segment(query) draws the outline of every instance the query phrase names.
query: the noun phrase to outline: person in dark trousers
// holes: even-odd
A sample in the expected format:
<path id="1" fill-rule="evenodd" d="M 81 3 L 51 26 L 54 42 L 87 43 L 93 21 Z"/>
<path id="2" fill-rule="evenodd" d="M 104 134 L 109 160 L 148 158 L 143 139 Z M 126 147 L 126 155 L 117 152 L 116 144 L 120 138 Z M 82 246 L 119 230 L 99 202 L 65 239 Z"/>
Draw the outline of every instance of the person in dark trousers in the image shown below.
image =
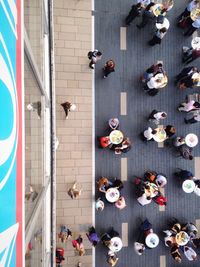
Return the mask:
<path id="1" fill-rule="evenodd" d="M 180 154 L 178 155 L 187 160 L 193 160 L 192 150 L 193 150 L 192 148 L 187 146 L 188 145 L 183 145 L 178 148 Z"/>
<path id="2" fill-rule="evenodd" d="M 156 31 L 153 37 L 148 43 L 150 46 L 153 46 L 157 44 L 161 44 L 161 42 L 167 31 L 167 29 L 165 28 L 161 28 L 160 30 L 156 30 Z"/>
<path id="3" fill-rule="evenodd" d="M 176 84 L 182 79 L 189 76 L 193 75 L 193 74 L 198 72 L 198 69 L 196 67 L 192 66 L 188 67 L 186 67 L 182 69 L 182 70 L 175 78 L 175 84 Z"/>
<path id="4" fill-rule="evenodd" d="M 187 64 L 193 61 L 199 57 L 200 57 L 200 49 L 194 49 L 190 48 L 188 51 L 184 52 L 183 53 L 182 61 Z"/>
<path id="5" fill-rule="evenodd" d="M 96 246 L 100 241 L 100 239 L 97 234 L 94 227 L 90 227 L 88 233 L 86 233 L 86 235 L 88 238 L 91 244 L 95 247 L 96 247 Z"/>
<path id="6" fill-rule="evenodd" d="M 76 105 L 69 102 L 63 102 L 65 103 L 61 103 L 62 108 L 63 107 L 66 117 L 66 119 L 68 119 L 68 115 L 69 111 L 74 110 L 76 109 Z"/>
<path id="7" fill-rule="evenodd" d="M 190 36 L 196 31 L 200 28 L 200 18 L 199 18 L 194 21 L 191 20 L 189 24 L 189 26 L 187 30 L 184 34 L 184 36 Z"/>
<path id="8" fill-rule="evenodd" d="M 176 131 L 175 127 L 171 125 L 167 125 L 164 129 L 168 138 L 171 138 L 176 132 Z"/>
<path id="9" fill-rule="evenodd" d="M 138 29 L 140 29 L 146 26 L 148 22 L 154 18 L 154 15 L 151 9 L 153 5 L 154 7 L 155 3 L 151 2 L 145 9 L 142 16 L 142 22 L 138 25 L 136 25 Z"/>
<path id="10" fill-rule="evenodd" d="M 111 59 L 109 60 L 108 60 L 104 66 L 103 71 L 104 75 L 103 78 L 107 78 L 108 76 L 111 72 L 115 72 L 115 64 L 113 60 Z"/>
<path id="11" fill-rule="evenodd" d="M 199 122 L 200 122 L 200 114 L 197 114 L 192 117 L 193 118 L 188 119 L 184 118 L 184 122 L 187 124 L 193 124 Z"/>
<path id="12" fill-rule="evenodd" d="M 135 4 L 137 5 L 132 5 L 132 7 L 128 15 L 125 20 L 126 26 L 129 26 L 132 21 L 138 16 L 139 16 L 142 10 L 142 4 L 140 3 Z"/>
<path id="13" fill-rule="evenodd" d="M 183 180 L 192 179 L 193 179 L 194 176 L 193 173 L 190 172 L 190 171 L 182 169 L 178 169 L 174 174 L 175 176 Z"/>
<path id="14" fill-rule="evenodd" d="M 92 69 L 94 69 L 93 65 L 95 65 L 100 59 L 101 61 L 102 55 L 102 53 L 100 51 L 96 50 L 94 50 L 91 54 L 89 58 L 90 60 L 91 58 L 90 64 L 89 62 L 89 67 Z M 88 55 L 90 53 L 89 51 Z"/>

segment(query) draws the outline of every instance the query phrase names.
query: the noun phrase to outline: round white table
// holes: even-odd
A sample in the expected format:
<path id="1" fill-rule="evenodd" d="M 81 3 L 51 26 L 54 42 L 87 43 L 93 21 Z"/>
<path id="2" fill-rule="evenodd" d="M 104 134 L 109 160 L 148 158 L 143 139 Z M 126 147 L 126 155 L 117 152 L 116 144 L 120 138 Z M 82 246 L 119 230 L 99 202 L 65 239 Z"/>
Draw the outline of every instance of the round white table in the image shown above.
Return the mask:
<path id="1" fill-rule="evenodd" d="M 200 37 L 196 37 L 192 39 L 191 44 L 192 48 L 195 49 L 200 49 Z"/>
<path id="2" fill-rule="evenodd" d="M 193 180 L 190 180 L 189 179 L 185 180 L 182 184 L 182 188 L 185 193 L 192 193 L 193 192 L 195 188 L 195 184 Z"/>
<path id="3" fill-rule="evenodd" d="M 166 132 L 163 128 L 156 128 L 155 131 L 156 129 L 157 133 L 153 135 L 153 139 L 157 142 L 164 142 L 165 141 L 167 137 Z"/>
<path id="4" fill-rule="evenodd" d="M 158 235 L 157 235 L 154 233 L 150 233 L 150 235 L 149 233 L 145 239 L 145 244 L 148 246 L 146 247 L 153 248 L 157 247 L 159 243 L 159 239 Z"/>
<path id="5" fill-rule="evenodd" d="M 183 231 L 181 231 L 176 235 L 175 240 L 176 238 L 176 243 L 181 246 L 185 246 L 189 241 L 189 237 L 187 233 Z"/>
<path id="6" fill-rule="evenodd" d="M 168 29 L 170 25 L 169 20 L 166 18 L 165 17 L 163 23 L 156 23 L 156 28 L 159 29 L 165 28 Z"/>
<path id="7" fill-rule="evenodd" d="M 150 189 L 148 190 L 149 189 L 145 189 L 145 193 L 148 197 L 149 194 L 151 198 L 155 197 L 158 193 L 159 189 L 158 191 L 158 186 L 156 184 L 147 182 L 146 184 L 149 185 Z"/>
<path id="8" fill-rule="evenodd" d="M 185 144 L 189 147 L 195 147 L 198 143 L 198 139 L 197 135 L 196 135 L 192 133 L 188 134 L 187 134 L 185 138 Z"/>
<path id="9" fill-rule="evenodd" d="M 120 193 L 118 189 L 116 188 L 110 188 L 106 191 L 105 196 L 108 202 L 112 203 L 116 202 L 119 198 L 120 197 Z"/>
<path id="10" fill-rule="evenodd" d="M 118 252 L 122 249 L 123 245 L 122 240 L 118 237 L 113 237 L 111 240 L 109 247 L 110 250 L 114 252 Z"/>
<path id="11" fill-rule="evenodd" d="M 117 130 L 113 130 L 110 134 L 109 136 L 110 138 L 111 143 L 114 144 L 118 145 L 118 144 L 122 143 L 124 136 L 123 138 L 123 133 L 121 131 Z"/>

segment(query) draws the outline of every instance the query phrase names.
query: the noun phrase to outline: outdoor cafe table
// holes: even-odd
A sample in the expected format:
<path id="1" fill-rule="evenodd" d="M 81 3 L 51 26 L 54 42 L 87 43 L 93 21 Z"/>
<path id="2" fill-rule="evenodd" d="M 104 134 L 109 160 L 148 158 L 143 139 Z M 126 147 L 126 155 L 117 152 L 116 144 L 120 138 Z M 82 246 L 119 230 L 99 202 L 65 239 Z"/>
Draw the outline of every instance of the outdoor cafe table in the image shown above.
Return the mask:
<path id="1" fill-rule="evenodd" d="M 118 130 L 113 130 L 110 134 L 109 136 L 110 138 L 111 143 L 116 145 L 120 145 L 118 144 L 122 143 L 124 137 L 122 132 Z"/>
<path id="2" fill-rule="evenodd" d="M 120 197 L 120 193 L 118 189 L 114 187 L 112 188 L 110 188 L 106 191 L 105 196 L 108 202 L 112 203 L 116 202 L 119 198 Z"/>
<path id="3" fill-rule="evenodd" d="M 175 239 L 177 244 L 181 246 L 185 246 L 189 241 L 189 237 L 187 233 L 183 231 L 179 231 L 181 232 L 177 233 Z"/>
<path id="4" fill-rule="evenodd" d="M 121 250 L 123 246 L 122 240 L 118 237 L 113 237 L 110 242 L 109 249 L 114 252 L 117 252 Z"/>
<path id="5" fill-rule="evenodd" d="M 157 142 L 164 142 L 167 138 L 166 132 L 163 128 L 159 127 L 155 129 L 157 132 L 157 133 L 153 135 L 153 139 Z"/>

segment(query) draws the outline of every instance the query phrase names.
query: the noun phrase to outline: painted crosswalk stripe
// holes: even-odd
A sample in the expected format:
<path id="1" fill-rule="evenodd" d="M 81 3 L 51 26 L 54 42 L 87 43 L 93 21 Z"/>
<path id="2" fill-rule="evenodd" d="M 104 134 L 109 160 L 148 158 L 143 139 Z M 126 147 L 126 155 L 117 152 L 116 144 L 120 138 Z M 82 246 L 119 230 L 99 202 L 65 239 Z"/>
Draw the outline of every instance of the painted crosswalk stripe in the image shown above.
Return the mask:
<path id="1" fill-rule="evenodd" d="M 125 92 L 121 92 L 120 97 L 120 115 L 127 115 L 127 93 Z"/>
<path id="2" fill-rule="evenodd" d="M 162 206 L 159 205 L 159 211 L 165 211 L 165 206 L 164 205 Z M 162 195 L 165 196 L 165 192 L 164 188 L 161 188 L 159 189 Z"/>
<path id="3" fill-rule="evenodd" d="M 197 219 L 195 222 L 196 228 L 197 226 L 198 233 L 198 237 L 200 237 L 200 219 Z"/>
<path id="4" fill-rule="evenodd" d="M 123 247 L 128 247 L 128 223 L 122 223 L 122 239 Z"/>
<path id="5" fill-rule="evenodd" d="M 160 267 L 166 267 L 166 256 L 165 255 L 161 255 L 160 258 Z"/>
<path id="6" fill-rule="evenodd" d="M 194 160 L 195 174 L 196 177 L 200 177 L 200 157 L 195 157 Z"/>
<path id="7" fill-rule="evenodd" d="M 164 146 L 164 142 L 158 142 L 158 148 L 163 148 Z M 158 128 L 163 128 L 163 125 L 158 125 Z"/>
<path id="8" fill-rule="evenodd" d="M 125 27 L 120 27 L 120 49 L 122 50 L 126 50 L 126 34 L 127 28 Z"/>
<path id="9" fill-rule="evenodd" d="M 121 159 L 121 180 L 123 181 L 127 181 L 127 159 L 128 158 L 124 157 L 122 158 Z"/>

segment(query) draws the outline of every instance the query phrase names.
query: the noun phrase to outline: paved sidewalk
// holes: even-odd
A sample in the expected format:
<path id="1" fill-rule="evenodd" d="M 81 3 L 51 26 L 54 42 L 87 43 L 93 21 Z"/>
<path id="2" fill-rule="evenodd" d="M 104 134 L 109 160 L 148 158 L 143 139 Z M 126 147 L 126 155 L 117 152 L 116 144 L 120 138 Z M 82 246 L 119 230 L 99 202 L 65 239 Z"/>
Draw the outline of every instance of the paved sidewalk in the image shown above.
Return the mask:
<path id="1" fill-rule="evenodd" d="M 83 267 L 92 267 L 92 249 L 84 233 L 92 223 L 92 74 L 88 67 L 87 53 L 91 48 L 91 22 L 91 0 L 55 0 L 54 5 L 55 66 L 56 72 L 56 79 L 55 83 L 56 99 L 57 137 L 59 141 L 59 146 L 57 150 L 57 167 L 56 171 L 57 183 L 57 234 L 62 223 L 66 225 L 73 231 L 73 238 L 78 236 L 79 233 L 83 233 L 86 255 L 79 258 L 75 252 L 69 240 L 67 244 L 57 243 L 57 245 L 65 248 L 65 261 L 63 266 L 75 267 L 79 260 L 83 263 Z M 67 190 L 72 184 L 76 180 L 83 189 L 82 195 L 76 200 L 72 200 L 67 194 Z M 64 112 L 59 103 L 67 101 L 77 104 L 77 109 L 69 114 L 69 118 L 65 120 Z"/>

